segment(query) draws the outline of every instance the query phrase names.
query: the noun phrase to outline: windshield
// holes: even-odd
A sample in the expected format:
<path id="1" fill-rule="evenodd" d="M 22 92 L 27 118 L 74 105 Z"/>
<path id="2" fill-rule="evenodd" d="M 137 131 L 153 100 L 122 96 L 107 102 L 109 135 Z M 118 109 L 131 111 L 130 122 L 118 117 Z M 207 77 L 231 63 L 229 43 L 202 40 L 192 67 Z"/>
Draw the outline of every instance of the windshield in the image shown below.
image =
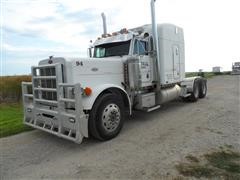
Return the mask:
<path id="1" fill-rule="evenodd" d="M 96 58 L 100 58 L 114 56 L 119 56 L 128 55 L 129 53 L 130 41 L 124 41 L 126 42 L 122 42 L 110 43 L 97 46 L 94 49 L 94 57 Z"/>

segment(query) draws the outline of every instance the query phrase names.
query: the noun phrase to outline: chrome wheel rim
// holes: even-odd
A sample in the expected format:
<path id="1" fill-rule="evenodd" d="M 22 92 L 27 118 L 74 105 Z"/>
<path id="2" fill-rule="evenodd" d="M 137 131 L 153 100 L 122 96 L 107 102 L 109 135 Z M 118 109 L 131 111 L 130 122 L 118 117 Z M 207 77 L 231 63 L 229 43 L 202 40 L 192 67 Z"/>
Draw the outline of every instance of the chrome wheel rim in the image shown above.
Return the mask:
<path id="1" fill-rule="evenodd" d="M 107 105 L 104 109 L 102 115 L 102 124 L 104 128 L 107 132 L 112 132 L 117 129 L 118 126 L 120 122 L 121 115 L 120 110 L 118 106 L 118 105 L 112 103 L 112 104 Z"/>

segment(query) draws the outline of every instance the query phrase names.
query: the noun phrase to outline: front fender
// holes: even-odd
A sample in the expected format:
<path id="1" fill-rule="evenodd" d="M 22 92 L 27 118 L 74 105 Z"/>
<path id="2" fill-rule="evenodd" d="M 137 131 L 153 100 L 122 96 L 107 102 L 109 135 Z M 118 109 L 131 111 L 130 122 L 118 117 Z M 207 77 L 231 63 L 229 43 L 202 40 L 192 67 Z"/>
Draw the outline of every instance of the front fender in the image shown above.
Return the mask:
<path id="1" fill-rule="evenodd" d="M 121 90 L 126 96 L 128 100 L 129 106 L 129 110 L 131 115 L 131 101 L 126 91 L 120 86 L 112 84 L 104 84 L 99 86 L 98 86 L 92 89 L 92 94 L 89 96 L 84 96 L 82 99 L 83 103 L 81 104 L 83 104 L 83 108 L 86 110 L 91 110 L 93 105 L 100 94 L 104 91 L 110 88 L 115 88 Z"/>
<path id="2" fill-rule="evenodd" d="M 185 86 L 186 87 L 188 92 L 193 92 L 194 81 L 197 79 L 201 79 L 203 77 L 199 76 L 195 76 L 193 77 L 183 78 L 185 79 L 181 82 L 181 86 Z"/>

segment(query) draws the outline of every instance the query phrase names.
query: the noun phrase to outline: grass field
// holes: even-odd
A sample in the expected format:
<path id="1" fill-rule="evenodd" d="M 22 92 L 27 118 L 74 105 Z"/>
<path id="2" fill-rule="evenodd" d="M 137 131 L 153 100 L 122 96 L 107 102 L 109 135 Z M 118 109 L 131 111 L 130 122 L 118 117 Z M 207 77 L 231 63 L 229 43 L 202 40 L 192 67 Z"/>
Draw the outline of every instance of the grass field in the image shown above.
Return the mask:
<path id="1" fill-rule="evenodd" d="M 10 104 L 0 104 L 0 115 L 1 113 L 0 120 L 0 138 L 19 133 L 24 131 L 31 130 L 31 128 L 24 125 L 23 122 L 23 108 L 21 104 L 19 103 L 12 103 Z"/>

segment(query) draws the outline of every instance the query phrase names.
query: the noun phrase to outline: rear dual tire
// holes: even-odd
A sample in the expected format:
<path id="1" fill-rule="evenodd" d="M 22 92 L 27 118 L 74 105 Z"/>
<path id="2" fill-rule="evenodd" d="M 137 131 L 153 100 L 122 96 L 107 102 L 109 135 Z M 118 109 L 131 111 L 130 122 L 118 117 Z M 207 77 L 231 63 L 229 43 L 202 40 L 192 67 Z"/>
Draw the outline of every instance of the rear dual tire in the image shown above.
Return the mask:
<path id="1" fill-rule="evenodd" d="M 207 83 L 206 79 L 201 79 L 200 83 L 199 84 L 199 98 L 205 98 L 207 93 Z"/>
<path id="2" fill-rule="evenodd" d="M 204 98 L 206 96 L 207 92 L 207 83 L 206 79 L 195 79 L 193 87 L 193 92 L 191 92 L 191 95 L 189 97 L 185 98 L 184 99 L 184 100 L 192 102 L 196 102 L 199 98 Z"/>
<path id="3" fill-rule="evenodd" d="M 200 91 L 199 86 L 199 79 L 196 79 L 194 82 L 193 88 L 193 92 L 191 92 L 191 95 L 189 97 L 189 101 L 194 102 L 196 102 L 198 100 L 199 96 L 199 89 Z"/>

